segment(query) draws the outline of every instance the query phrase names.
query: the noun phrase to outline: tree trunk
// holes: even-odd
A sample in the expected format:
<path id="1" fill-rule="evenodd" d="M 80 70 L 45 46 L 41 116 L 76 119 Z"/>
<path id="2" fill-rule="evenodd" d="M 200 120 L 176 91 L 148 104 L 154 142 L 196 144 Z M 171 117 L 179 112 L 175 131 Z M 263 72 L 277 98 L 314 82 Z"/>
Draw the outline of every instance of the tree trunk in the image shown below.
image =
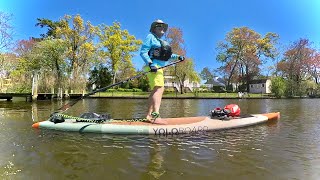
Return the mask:
<path id="1" fill-rule="evenodd" d="M 181 94 L 184 94 L 184 87 L 183 83 L 181 84 L 180 85 Z"/>
<path id="2" fill-rule="evenodd" d="M 115 84 L 116 76 L 116 72 L 114 72 L 112 83 Z"/>
<path id="3" fill-rule="evenodd" d="M 32 100 L 36 100 L 38 95 L 38 83 L 39 77 L 38 79 L 38 74 L 37 72 L 33 72 L 32 79 Z"/>
<path id="4" fill-rule="evenodd" d="M 248 66 L 245 66 L 246 70 L 246 88 L 248 93 L 249 91 L 249 86 L 250 76 L 248 72 L 248 68 L 249 70 Z"/>
<path id="5" fill-rule="evenodd" d="M 230 84 L 233 73 L 234 70 L 237 64 L 238 60 L 238 58 L 237 58 L 235 63 L 234 64 L 233 68 L 232 69 L 228 78 L 228 79 L 227 83 L 228 81 L 227 85 L 228 83 L 227 88 L 231 85 Z"/>
<path id="6" fill-rule="evenodd" d="M 58 61 L 57 59 L 55 62 L 57 74 L 57 80 L 56 87 L 58 91 L 56 92 L 58 93 L 57 96 L 60 100 L 62 97 L 62 92 L 61 94 L 62 88 L 62 82 L 61 82 L 62 80 L 61 73 Z"/>

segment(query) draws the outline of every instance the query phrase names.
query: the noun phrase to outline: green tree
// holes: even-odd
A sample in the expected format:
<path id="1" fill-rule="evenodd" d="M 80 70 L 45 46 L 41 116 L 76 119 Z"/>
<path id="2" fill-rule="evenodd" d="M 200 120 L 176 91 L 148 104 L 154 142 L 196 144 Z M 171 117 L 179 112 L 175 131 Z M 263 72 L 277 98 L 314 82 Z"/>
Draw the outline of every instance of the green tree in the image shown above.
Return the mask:
<path id="1" fill-rule="evenodd" d="M 17 57 L 14 53 L 3 53 L 5 54 L 0 54 L 0 71 L 2 75 L 2 77 L 8 78 L 9 77 L 11 72 L 15 69 L 17 62 L 18 62 Z"/>
<path id="2" fill-rule="evenodd" d="M 286 87 L 286 81 L 281 77 L 275 77 L 271 79 L 271 92 L 274 93 L 277 98 L 280 98 L 285 95 Z"/>
<path id="3" fill-rule="evenodd" d="M 10 79 L 12 83 L 12 73 L 15 69 L 18 62 L 18 60 L 17 56 L 13 53 L 6 53 L 2 54 L 0 53 L 0 90 L 2 92 L 6 92 L 10 91 L 12 87 L 5 85 L 6 83 L 6 79 Z"/>
<path id="4" fill-rule="evenodd" d="M 309 63 L 313 62 L 314 54 L 315 50 L 311 47 L 311 42 L 307 39 L 298 39 L 300 40 L 296 41 L 292 44 L 290 46 L 286 52 L 285 51 L 284 58 L 277 65 L 278 70 L 281 72 L 282 76 L 286 77 L 288 85 L 287 88 L 288 88 L 286 92 L 288 96 L 302 95 L 303 91 L 304 88 L 302 83 L 305 79 L 311 75 L 309 74 L 313 75 L 310 73 L 309 68 L 311 64 Z"/>
<path id="5" fill-rule="evenodd" d="M 84 21 L 79 14 L 73 17 L 67 15 L 60 21 L 60 25 L 55 29 L 55 34 L 60 38 L 65 41 L 67 49 L 66 54 L 66 58 L 68 61 L 68 68 L 67 72 L 69 76 L 69 83 L 71 89 L 76 89 L 80 90 L 85 88 L 86 80 L 85 74 L 90 71 L 90 64 L 96 61 L 93 59 L 96 53 L 96 48 L 94 44 L 94 38 L 96 35 L 97 27 L 93 26 L 89 21 L 85 22 Z"/>
<path id="6" fill-rule="evenodd" d="M 108 68 L 106 67 L 101 63 L 97 66 L 96 66 L 91 70 L 89 75 L 90 75 L 88 83 L 88 89 L 90 89 L 95 85 L 97 89 L 99 89 L 105 87 L 110 84 L 112 80 L 112 76 Z"/>
<path id="7" fill-rule="evenodd" d="M 253 30 L 252 30 L 247 27 L 241 27 L 239 28 L 233 28 L 231 32 L 227 33 L 226 38 L 226 42 L 219 42 L 218 46 L 217 48 L 219 52 L 216 59 L 220 62 L 222 62 L 223 66 L 219 68 L 222 72 L 223 70 L 228 77 L 227 80 L 227 84 L 228 88 L 232 82 L 246 84 L 247 90 L 249 90 L 249 81 L 260 73 L 259 66 L 269 58 L 274 58 L 276 51 L 275 45 L 278 39 L 278 35 L 274 33 L 268 33 L 263 37 L 259 34 Z"/>
<path id="8" fill-rule="evenodd" d="M 37 43 L 37 42 L 32 39 L 28 39 L 30 40 L 19 40 L 14 50 L 15 53 L 17 57 L 17 62 L 12 72 L 10 72 L 10 76 L 14 85 L 14 87 L 12 91 L 17 92 L 31 92 L 31 77 L 33 76 L 34 72 L 41 68 L 40 67 L 39 62 L 35 60 L 38 55 L 37 53 L 33 53 L 33 49 L 34 49 Z"/>
<path id="9" fill-rule="evenodd" d="M 42 39 L 50 37 L 57 38 L 58 35 L 56 33 L 57 28 L 62 28 L 64 24 L 63 22 L 59 21 L 53 21 L 49 19 L 43 18 L 37 18 L 37 21 L 36 26 L 40 26 L 42 28 L 46 27 L 48 28 L 48 32 L 47 30 L 46 34 L 41 34 Z"/>
<path id="10" fill-rule="evenodd" d="M 64 61 L 66 48 L 66 44 L 63 40 L 59 39 L 46 39 L 46 40 L 39 42 L 36 46 L 34 50 L 34 52 L 41 56 L 36 56 L 40 59 L 36 59 L 40 65 L 41 67 L 40 71 L 44 73 L 44 75 L 51 79 L 53 81 L 55 89 L 60 90 L 62 87 L 64 77 L 64 72 L 66 72 L 67 63 Z M 50 71 L 53 77 L 53 78 L 49 76 L 48 77 Z"/>
<path id="11" fill-rule="evenodd" d="M 114 22 L 112 26 L 108 26 L 104 24 L 100 25 L 100 29 L 98 35 L 100 40 L 101 52 L 107 59 L 107 61 L 110 65 L 113 78 L 112 83 L 115 83 L 119 71 L 123 72 L 126 68 L 133 69 L 132 59 L 133 55 L 132 53 L 137 51 L 142 43 L 142 41 L 137 39 L 126 30 L 122 30 L 119 22 Z"/>
<path id="12" fill-rule="evenodd" d="M 199 82 L 200 80 L 200 79 L 197 73 L 194 69 L 194 64 L 192 59 L 190 58 L 186 58 L 186 60 L 178 65 L 176 66 L 176 70 L 175 75 L 177 79 L 179 84 L 180 84 L 180 91 L 182 95 L 184 92 L 184 82 L 187 80 L 189 80 L 189 82 Z"/>
<path id="13" fill-rule="evenodd" d="M 149 82 L 147 76 L 144 76 L 138 79 L 138 88 L 144 91 L 148 91 L 149 87 Z"/>
<path id="14" fill-rule="evenodd" d="M 52 87 L 57 89 L 61 88 L 62 80 L 63 75 L 65 71 L 64 53 L 66 49 L 63 41 L 58 39 L 48 39 L 38 42 L 33 39 L 28 40 L 23 40 L 19 42 L 15 52 L 19 55 L 19 63 L 17 67 L 14 72 L 15 75 L 19 77 L 23 76 L 28 80 L 30 80 L 32 76 L 38 76 L 40 81 L 39 86 L 40 90 L 44 92 L 50 91 Z M 20 78 L 22 82 L 24 78 Z M 24 84 L 30 84 L 28 83 L 22 83 Z"/>
<path id="15" fill-rule="evenodd" d="M 183 62 L 178 64 L 174 67 L 167 68 L 170 73 L 175 75 L 175 79 L 179 84 L 181 93 L 184 93 L 184 83 L 188 78 L 189 82 L 197 82 L 201 81 L 197 73 L 194 69 L 194 66 L 193 59 L 189 58 L 185 58 L 187 59 Z M 171 46 L 174 53 L 185 56 L 186 55 L 186 51 L 183 47 L 184 43 L 182 30 L 178 28 L 172 27 L 173 28 L 169 28 L 167 35 L 166 33 L 166 38 Z"/>
<path id="16" fill-rule="evenodd" d="M 203 69 L 200 74 L 200 77 L 204 80 L 209 81 L 213 80 L 214 76 L 210 71 L 211 70 L 207 67 L 203 68 Z"/>

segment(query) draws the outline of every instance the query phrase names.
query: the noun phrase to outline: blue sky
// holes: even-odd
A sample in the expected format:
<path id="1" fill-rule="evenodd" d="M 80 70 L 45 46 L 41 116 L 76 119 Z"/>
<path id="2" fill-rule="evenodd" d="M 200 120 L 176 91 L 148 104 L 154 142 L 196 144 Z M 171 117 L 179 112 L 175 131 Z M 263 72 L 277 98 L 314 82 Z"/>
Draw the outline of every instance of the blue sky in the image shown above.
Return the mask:
<path id="1" fill-rule="evenodd" d="M 159 1 L 143 0 L 44 0 L 0 0 L 0 11 L 13 14 L 13 19 L 12 23 L 15 29 L 15 40 L 26 39 L 30 37 L 39 37 L 41 33 L 45 33 L 45 30 L 35 26 L 37 18 L 47 18 L 53 20 L 58 20 L 66 14 L 73 15 L 80 14 L 83 19 L 90 22 L 94 25 L 103 24 L 111 25 L 115 21 L 121 22 L 122 29 L 126 29 L 138 39 L 144 40 L 148 32 L 151 22 L 157 19 L 161 19 L 169 24 L 169 26 L 181 28 L 183 32 L 183 36 L 187 52 L 187 56 L 194 59 L 196 71 L 200 72 L 206 66 L 212 69 L 217 68 L 220 66 L 215 60 L 217 53 L 215 49 L 219 41 L 224 40 L 226 34 L 232 30 L 232 28 L 246 26 L 263 35 L 269 32 L 274 32 L 280 35 L 280 46 L 285 47 L 300 38 L 309 38 L 317 48 L 320 44 L 320 0 L 236 0 L 163 0 Z M 133 60 L 136 67 L 140 69 L 143 64 L 143 60 L 137 55 Z"/>

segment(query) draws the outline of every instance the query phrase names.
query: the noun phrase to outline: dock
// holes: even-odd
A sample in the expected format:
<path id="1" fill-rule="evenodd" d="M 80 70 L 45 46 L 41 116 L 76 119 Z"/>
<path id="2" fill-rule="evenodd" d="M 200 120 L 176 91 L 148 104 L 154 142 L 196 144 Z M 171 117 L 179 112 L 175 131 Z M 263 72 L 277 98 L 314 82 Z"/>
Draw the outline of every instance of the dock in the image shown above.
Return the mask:
<path id="1" fill-rule="evenodd" d="M 0 93 L 0 99 L 6 99 L 8 101 L 12 101 L 13 97 L 23 97 L 27 100 L 25 101 L 31 102 L 33 100 L 48 100 L 57 98 L 57 94 L 49 93 L 38 93 L 37 97 L 35 98 L 32 97 L 32 93 Z M 63 94 L 63 99 L 76 99 L 81 97 L 84 95 L 81 93 L 73 93 L 71 94 Z"/>
<path id="2" fill-rule="evenodd" d="M 25 97 L 26 99 L 26 101 L 32 101 L 32 94 L 30 93 L 0 93 L 0 99 L 6 99 L 7 101 L 11 101 L 13 97 Z"/>

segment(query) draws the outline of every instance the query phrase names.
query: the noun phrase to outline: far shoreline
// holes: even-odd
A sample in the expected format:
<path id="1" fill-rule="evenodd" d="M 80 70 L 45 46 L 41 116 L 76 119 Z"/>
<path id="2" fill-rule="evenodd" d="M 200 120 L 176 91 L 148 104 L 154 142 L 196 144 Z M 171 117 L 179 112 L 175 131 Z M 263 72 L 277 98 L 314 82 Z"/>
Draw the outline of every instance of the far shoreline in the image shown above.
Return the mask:
<path id="1" fill-rule="evenodd" d="M 200 96 L 196 97 L 178 97 L 180 96 L 174 97 L 165 96 L 161 98 L 164 99 L 317 99 L 317 97 L 310 97 L 306 96 L 300 97 L 287 97 L 277 98 L 272 96 L 258 97 L 204 97 Z M 95 99 L 148 99 L 148 96 L 90 96 L 86 98 Z"/>
<path id="2" fill-rule="evenodd" d="M 285 97 L 278 98 L 271 94 L 262 94 L 264 93 L 257 94 L 249 93 L 243 96 L 239 96 L 238 93 L 216 93 L 212 92 L 208 93 L 188 93 L 180 94 L 182 93 L 165 92 L 162 99 L 195 99 L 193 100 L 202 99 L 259 99 L 318 99 L 320 96 L 311 96 L 303 95 L 305 96 Z M 83 99 L 87 98 L 94 99 L 148 99 L 150 92 L 99 92 L 89 96 L 85 96 L 85 93 L 81 94 L 82 93 L 74 94 L 70 94 L 70 96 L 65 96 L 61 99 L 58 99 L 55 94 L 47 93 L 39 93 L 39 95 L 34 101 L 56 100 L 70 100 L 68 101 Z M 25 99 L 30 102 L 29 99 L 31 100 L 31 93 L 27 94 L 29 95 L 25 97 L 18 93 L 15 97 L 15 93 L 10 93 L 8 94 L 4 93 L 3 101 L 10 96 L 12 96 L 6 101 L 15 101 L 18 99 Z"/>

